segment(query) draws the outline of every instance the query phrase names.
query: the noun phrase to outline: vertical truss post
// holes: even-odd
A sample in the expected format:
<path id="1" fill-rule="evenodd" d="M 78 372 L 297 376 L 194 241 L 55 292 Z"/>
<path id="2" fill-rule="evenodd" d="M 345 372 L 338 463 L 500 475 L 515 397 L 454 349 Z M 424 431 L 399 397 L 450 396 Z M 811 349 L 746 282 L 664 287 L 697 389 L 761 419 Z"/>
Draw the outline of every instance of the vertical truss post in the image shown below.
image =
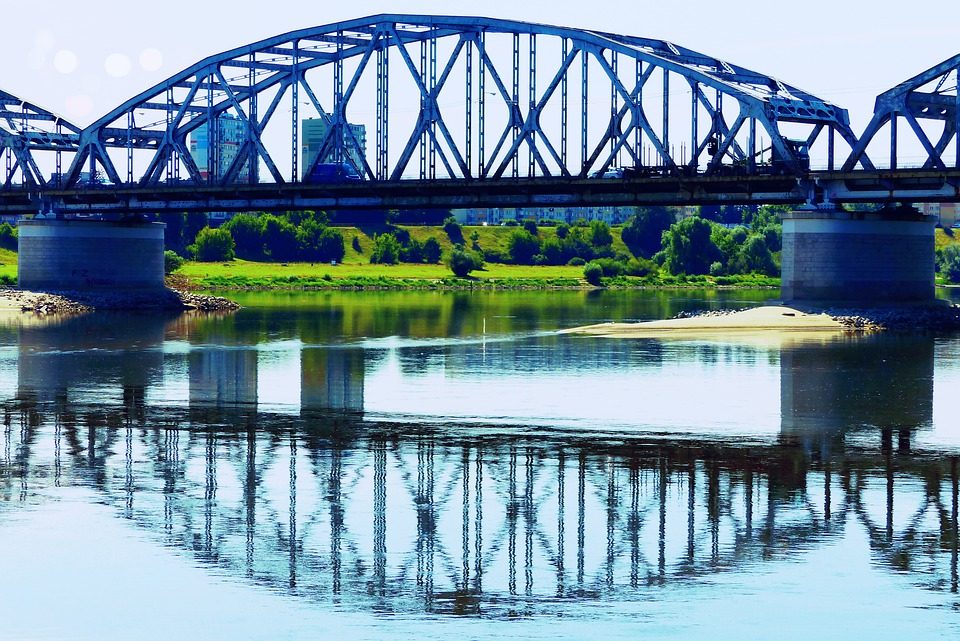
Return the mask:
<path id="1" fill-rule="evenodd" d="M 474 44 L 472 40 L 468 40 L 466 44 L 465 72 L 465 163 L 468 169 L 472 171 L 472 155 L 473 121 L 472 115 L 473 103 L 473 50 Z"/>
<path id="2" fill-rule="evenodd" d="M 691 156 L 689 166 L 696 170 L 699 165 L 699 137 L 698 126 L 699 106 L 698 102 L 699 92 L 699 83 L 695 81 L 691 83 Z"/>
<path id="3" fill-rule="evenodd" d="M 612 157 L 617 147 L 616 143 L 619 136 L 616 135 L 618 127 L 617 121 L 619 108 L 618 100 L 619 98 L 616 83 L 611 82 L 610 93 L 610 111 L 609 152 Z M 618 77 L 618 56 L 616 51 L 611 51 L 611 68 L 615 77 Z M 613 164 L 617 166 L 616 159 L 613 159 Z"/>
<path id="4" fill-rule="evenodd" d="M 486 64 L 481 63 L 478 81 L 479 81 L 478 89 L 480 96 L 478 108 L 478 176 L 482 178 L 486 176 L 487 172 L 485 155 L 486 93 Z M 485 52 L 485 32 L 479 33 L 479 46 L 481 52 Z"/>
<path id="5" fill-rule="evenodd" d="M 343 44 L 344 36 L 342 31 L 338 31 L 336 37 L 336 59 L 334 65 L 333 121 L 334 151 L 333 162 L 339 165 L 347 160 L 345 146 L 346 130 L 347 126 L 343 101 Z"/>
<path id="6" fill-rule="evenodd" d="M 584 178 L 589 168 L 586 164 L 589 157 L 587 136 L 588 124 L 588 82 L 589 60 L 587 51 L 581 48 L 581 131 L 580 135 L 581 139 L 581 156 L 580 160 L 581 168 L 581 174 Z"/>
<path id="7" fill-rule="evenodd" d="M 511 107 L 510 121 L 511 125 L 511 145 L 516 149 L 511 160 L 511 169 L 513 177 L 518 177 L 519 173 L 519 149 L 515 145 L 518 133 L 517 128 L 516 116 L 519 111 L 519 90 L 520 68 L 520 38 L 518 33 L 513 33 L 512 62 L 512 89 L 511 98 L 512 102 Z"/>
<path id="8" fill-rule="evenodd" d="M 424 181 L 427 177 L 427 139 L 428 135 L 426 129 L 421 133 L 419 141 L 419 179 Z M 420 66 L 419 71 L 422 84 L 429 92 L 430 88 L 427 81 L 427 42 L 423 39 L 420 43 Z M 420 100 L 420 118 L 425 119 L 429 117 L 427 111 L 428 106 L 426 95 L 421 95 Z"/>
<path id="9" fill-rule="evenodd" d="M 956 77 L 955 86 L 956 84 L 955 111 L 955 168 L 960 168 L 960 67 L 955 71 Z"/>
<path id="10" fill-rule="evenodd" d="M 377 48 L 377 125 L 376 138 L 377 178 L 381 180 L 388 178 L 388 96 L 389 74 L 389 44 Z"/>
<path id="11" fill-rule="evenodd" d="M 299 63 L 299 41 L 294 41 L 292 49 L 293 55 L 291 74 L 291 104 L 292 102 L 291 115 L 292 147 L 291 152 L 291 182 L 298 182 L 300 179 L 298 162 L 300 149 L 299 140 L 299 88 L 300 84 Z"/>
<path id="12" fill-rule="evenodd" d="M 537 98 L 536 93 L 536 35 L 531 33 L 529 37 L 529 101 L 528 114 L 533 115 L 536 109 Z M 530 132 L 529 144 L 530 146 L 530 152 L 528 156 L 528 177 L 533 177 L 535 173 L 536 141 L 536 130 Z"/>
<path id="13" fill-rule="evenodd" d="M 248 114 L 246 130 L 246 140 L 248 151 L 248 171 L 247 180 L 248 184 L 256 184 L 258 180 L 259 155 L 255 150 L 254 142 L 256 134 L 257 122 L 257 95 L 254 90 L 255 78 L 254 64 L 256 59 L 255 53 L 250 52 L 248 60 L 250 66 L 248 70 Z"/>
<path id="14" fill-rule="evenodd" d="M 662 71 L 663 77 L 663 93 L 662 106 L 663 110 L 662 117 L 663 132 L 662 137 L 664 150 L 669 156 L 663 159 L 666 166 L 677 164 L 671 161 L 673 154 L 670 148 L 669 131 L 669 101 L 670 81 L 669 73 L 665 67 Z"/>
<path id="15" fill-rule="evenodd" d="M 890 169 L 893 170 L 897 169 L 897 119 L 898 115 L 895 111 L 891 116 L 890 121 Z"/>
<path id="16" fill-rule="evenodd" d="M 828 129 L 828 170 L 833 171 L 835 167 L 835 128 L 831 125 Z"/>
<path id="17" fill-rule="evenodd" d="M 560 151 L 562 168 L 564 170 L 568 169 L 567 159 L 568 145 L 568 71 L 564 71 L 561 81 L 561 147 Z M 569 46 L 568 39 L 564 37 L 561 44 L 561 60 L 565 61 L 569 53 Z"/>
<path id="18" fill-rule="evenodd" d="M 755 173 L 756 139 L 756 119 L 752 117 L 749 119 L 748 140 L 748 146 L 749 152 L 748 163 L 749 173 L 751 174 Z"/>
<path id="19" fill-rule="evenodd" d="M 436 37 L 431 37 L 429 43 L 429 93 L 431 98 L 430 111 L 431 118 L 429 132 L 429 176 L 431 180 L 436 179 L 437 147 L 436 130 L 437 132 L 436 122 L 438 115 L 435 110 L 437 109 L 436 95 L 437 73 L 437 41 Z"/>
<path id="20" fill-rule="evenodd" d="M 61 185 L 62 167 L 62 159 L 61 150 L 59 146 L 58 147 L 55 156 L 55 169 L 57 178 L 56 181 L 56 185 L 59 186 Z M 58 134 L 62 135 L 63 131 L 62 124 L 58 121 L 56 129 Z"/>
<path id="21" fill-rule="evenodd" d="M 134 111 L 131 109 L 127 114 L 127 133 L 126 138 L 127 168 L 127 183 L 130 184 L 133 182 L 133 155 L 132 132 L 134 128 Z M 60 152 L 58 148 L 56 161 L 57 167 L 57 175 L 60 176 Z"/>

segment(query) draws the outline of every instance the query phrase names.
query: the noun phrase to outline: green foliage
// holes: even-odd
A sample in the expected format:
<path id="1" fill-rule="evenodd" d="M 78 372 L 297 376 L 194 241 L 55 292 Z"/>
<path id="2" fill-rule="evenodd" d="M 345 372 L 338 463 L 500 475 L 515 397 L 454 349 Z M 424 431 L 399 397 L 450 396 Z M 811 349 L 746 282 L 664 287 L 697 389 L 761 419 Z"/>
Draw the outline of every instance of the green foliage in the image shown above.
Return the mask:
<path id="1" fill-rule="evenodd" d="M 640 208 L 636 215 L 630 218 L 624 226 L 621 233 L 622 239 L 634 256 L 647 258 L 652 256 L 661 249 L 662 234 L 674 223 L 674 214 L 664 207 Z"/>
<path id="2" fill-rule="evenodd" d="M 674 224 L 663 234 L 664 265 L 671 274 L 707 274 L 712 263 L 723 259 L 723 254 L 711 238 L 714 226 L 708 221 L 698 217 L 690 217 Z"/>
<path id="3" fill-rule="evenodd" d="M 586 264 L 586 260 L 579 256 L 575 256 L 568 261 L 566 265 L 573 266 L 582 266 Z"/>
<path id="4" fill-rule="evenodd" d="M 265 255 L 263 234 L 264 228 L 264 221 L 258 216 L 247 213 L 242 213 L 235 216 L 222 226 L 229 231 L 236 245 L 236 253 L 239 258 L 246 260 L 263 260 Z"/>
<path id="5" fill-rule="evenodd" d="M 432 236 L 424 240 L 423 249 L 423 258 L 426 263 L 434 264 L 440 261 L 442 253 L 442 249 L 438 239 Z"/>
<path id="6" fill-rule="evenodd" d="M 468 276 L 471 271 L 479 270 L 483 268 L 484 263 L 482 257 L 476 252 L 464 249 L 462 246 L 456 246 L 452 250 L 448 259 L 448 265 L 453 273 L 460 278 Z"/>
<path id="7" fill-rule="evenodd" d="M 585 264 L 583 275 L 586 281 L 595 286 L 601 286 L 601 279 L 603 275 L 603 269 L 601 265 L 594 261 Z"/>
<path id="8" fill-rule="evenodd" d="M 464 244 L 464 239 L 461 226 L 453 216 L 448 216 L 443 223 L 443 228 L 452 243 L 456 245 L 459 244 Z"/>
<path id="9" fill-rule="evenodd" d="M 345 254 L 344 238 L 340 231 L 322 225 L 314 219 L 306 219 L 296 230 L 296 238 L 298 258 L 312 262 L 341 262 Z"/>
<path id="10" fill-rule="evenodd" d="M 594 220 L 590 222 L 590 244 L 595 247 L 601 248 L 611 246 L 613 242 L 613 237 L 609 226 L 605 221 L 599 220 Z"/>
<path id="11" fill-rule="evenodd" d="M 538 231 L 536 220 L 532 218 L 528 218 L 523 221 L 523 228 L 533 236 L 537 236 L 539 232 Z"/>
<path id="12" fill-rule="evenodd" d="M 298 247 L 297 228 L 285 218 L 267 214 L 262 217 L 263 231 L 262 233 L 264 252 L 269 259 L 278 262 L 286 262 L 296 260 Z"/>
<path id="13" fill-rule="evenodd" d="M 7 222 L 0 224 L 0 248 L 16 251 L 18 246 L 18 230 Z"/>
<path id="14" fill-rule="evenodd" d="M 354 236 L 352 242 L 352 249 L 358 253 L 362 253 L 362 249 L 359 238 L 358 236 Z"/>
<path id="15" fill-rule="evenodd" d="M 562 222 L 557 225 L 556 230 L 556 237 L 561 240 L 565 239 L 569 235 L 570 227 L 566 222 Z"/>
<path id="16" fill-rule="evenodd" d="M 756 234 L 751 234 L 740 248 L 735 260 L 730 263 L 730 273 L 761 273 L 767 275 L 776 275 L 779 271 L 771 253 L 767 246 L 763 236 Z"/>
<path id="17" fill-rule="evenodd" d="M 944 275 L 949 282 L 954 283 L 960 283 L 960 245 L 952 244 L 937 252 L 937 262 L 940 273 Z"/>
<path id="18" fill-rule="evenodd" d="M 197 233 L 195 242 L 187 248 L 195 260 L 202 262 L 214 262 L 234 260 L 235 255 L 235 244 L 230 232 L 222 228 L 213 229 L 209 227 L 204 227 Z"/>
<path id="19" fill-rule="evenodd" d="M 524 229 L 519 229 L 512 232 L 507 243 L 508 249 L 508 253 L 512 261 L 517 264 L 530 265 L 534 263 L 534 256 L 540 253 L 540 243 L 537 238 Z"/>
<path id="20" fill-rule="evenodd" d="M 194 243 L 199 231 L 208 226 L 208 215 L 203 212 L 187 212 L 184 222 L 182 233 L 183 240 L 182 241 L 185 246 Z"/>
<path id="21" fill-rule="evenodd" d="M 370 262 L 382 264 L 395 264 L 399 262 L 402 250 L 401 244 L 393 234 L 386 233 L 374 235 L 374 245 L 371 254 Z"/>
<path id="22" fill-rule="evenodd" d="M 180 268 L 185 262 L 183 258 L 174 251 L 170 250 L 164 250 L 164 274 L 170 274 Z"/>

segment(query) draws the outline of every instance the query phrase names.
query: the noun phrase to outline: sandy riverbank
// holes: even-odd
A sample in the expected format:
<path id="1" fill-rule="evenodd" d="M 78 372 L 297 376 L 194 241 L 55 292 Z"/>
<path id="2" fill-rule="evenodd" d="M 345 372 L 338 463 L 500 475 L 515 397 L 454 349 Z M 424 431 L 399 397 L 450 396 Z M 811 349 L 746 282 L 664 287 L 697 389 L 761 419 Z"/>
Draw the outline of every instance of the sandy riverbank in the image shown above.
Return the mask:
<path id="1" fill-rule="evenodd" d="M 813 334 L 818 333 L 871 332 L 888 330 L 904 332 L 927 331 L 960 331 L 960 307 L 940 301 L 926 305 L 902 306 L 856 309 L 834 309 L 811 311 L 782 306 L 765 306 L 732 312 L 714 311 L 670 319 L 633 323 L 606 323 L 569 329 L 562 332 L 616 338 L 697 338 L 709 335 L 732 335 L 768 332 Z"/>

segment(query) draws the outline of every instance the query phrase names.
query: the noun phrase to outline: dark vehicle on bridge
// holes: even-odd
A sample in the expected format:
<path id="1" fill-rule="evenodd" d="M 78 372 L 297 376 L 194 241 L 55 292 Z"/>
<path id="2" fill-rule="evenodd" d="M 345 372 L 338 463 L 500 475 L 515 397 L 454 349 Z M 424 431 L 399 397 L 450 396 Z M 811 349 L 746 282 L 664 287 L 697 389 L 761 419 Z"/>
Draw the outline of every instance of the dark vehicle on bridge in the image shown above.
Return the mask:
<path id="1" fill-rule="evenodd" d="M 348 163 L 318 163 L 302 181 L 311 184 L 322 184 L 358 181 L 363 180 L 354 167 Z"/>

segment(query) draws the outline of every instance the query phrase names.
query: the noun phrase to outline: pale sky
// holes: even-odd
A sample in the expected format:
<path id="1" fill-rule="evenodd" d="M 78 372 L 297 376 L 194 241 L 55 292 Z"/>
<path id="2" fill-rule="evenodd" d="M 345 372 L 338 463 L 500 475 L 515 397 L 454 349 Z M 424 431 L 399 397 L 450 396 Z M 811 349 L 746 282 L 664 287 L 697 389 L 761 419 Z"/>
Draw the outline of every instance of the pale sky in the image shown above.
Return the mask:
<path id="1" fill-rule="evenodd" d="M 960 51 L 956 35 L 960 6 L 955 0 L 933 0 L 920 4 L 835 0 L 808 0 L 802 3 L 779 3 L 763 0 L 724 2 L 693 0 L 603 0 L 583 3 L 566 0 L 407 1 L 355 0 L 348 2 L 306 2 L 299 0 L 209 2 L 190 0 L 142 3 L 125 0 L 48 1 L 31 4 L 16 0 L 0 0 L 3 34 L 0 40 L 0 88 L 54 111 L 84 126 L 125 100 L 204 57 L 288 31 L 380 13 L 411 13 L 488 16 L 594 29 L 667 40 L 776 77 L 849 109 L 854 130 L 859 134 L 871 116 L 875 95 Z"/>

